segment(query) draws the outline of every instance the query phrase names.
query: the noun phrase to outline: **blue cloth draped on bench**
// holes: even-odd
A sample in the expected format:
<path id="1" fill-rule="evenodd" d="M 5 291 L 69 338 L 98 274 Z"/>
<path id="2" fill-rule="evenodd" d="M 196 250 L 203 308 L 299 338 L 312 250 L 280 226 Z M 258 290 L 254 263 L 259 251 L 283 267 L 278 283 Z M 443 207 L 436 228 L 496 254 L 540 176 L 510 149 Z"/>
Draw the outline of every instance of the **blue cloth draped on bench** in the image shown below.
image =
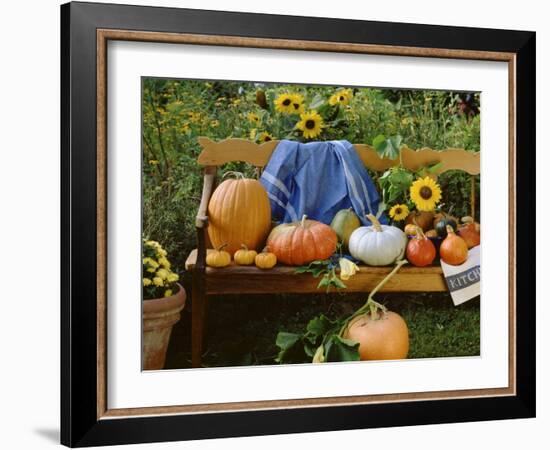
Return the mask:
<path id="1" fill-rule="evenodd" d="M 380 197 L 375 186 L 352 144 L 347 141 L 334 141 L 302 143 L 287 140 L 283 140 L 276 147 L 260 179 L 267 191 L 271 204 L 273 220 L 284 223 L 298 221 L 305 213 L 309 218 L 329 224 L 339 210 L 352 207 L 364 225 L 370 225 L 370 221 L 365 216 L 370 213 L 376 215 L 379 207 Z M 387 216 L 383 215 L 379 218 L 382 223 L 387 223 Z"/>

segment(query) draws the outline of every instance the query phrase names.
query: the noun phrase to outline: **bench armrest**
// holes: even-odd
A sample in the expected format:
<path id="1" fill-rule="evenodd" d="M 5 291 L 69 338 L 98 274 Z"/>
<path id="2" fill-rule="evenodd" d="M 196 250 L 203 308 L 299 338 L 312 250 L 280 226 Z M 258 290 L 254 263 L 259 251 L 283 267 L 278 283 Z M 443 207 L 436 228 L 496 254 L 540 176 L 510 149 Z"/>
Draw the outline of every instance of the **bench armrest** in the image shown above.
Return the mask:
<path id="1" fill-rule="evenodd" d="M 203 187 L 201 199 L 199 207 L 196 218 L 195 224 L 197 228 L 205 228 L 207 224 L 208 220 L 207 212 L 208 204 L 210 200 L 214 187 L 217 168 L 216 166 L 207 166 L 204 171 Z"/>

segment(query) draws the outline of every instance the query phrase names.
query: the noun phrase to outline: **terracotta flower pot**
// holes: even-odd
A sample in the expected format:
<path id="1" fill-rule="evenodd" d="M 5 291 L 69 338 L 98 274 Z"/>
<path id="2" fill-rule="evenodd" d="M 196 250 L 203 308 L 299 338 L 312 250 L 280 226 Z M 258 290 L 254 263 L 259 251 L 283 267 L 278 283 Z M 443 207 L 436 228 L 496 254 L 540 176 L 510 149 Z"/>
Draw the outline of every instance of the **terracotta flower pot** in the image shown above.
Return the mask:
<path id="1" fill-rule="evenodd" d="M 143 348 L 142 358 L 143 370 L 158 370 L 163 368 L 165 363 L 166 353 L 171 333 L 173 327 L 180 319 L 180 311 L 185 307 L 186 293 L 183 287 L 177 283 L 179 290 L 172 296 L 163 298 L 147 300 L 143 300 L 143 338 L 142 342 Z"/>

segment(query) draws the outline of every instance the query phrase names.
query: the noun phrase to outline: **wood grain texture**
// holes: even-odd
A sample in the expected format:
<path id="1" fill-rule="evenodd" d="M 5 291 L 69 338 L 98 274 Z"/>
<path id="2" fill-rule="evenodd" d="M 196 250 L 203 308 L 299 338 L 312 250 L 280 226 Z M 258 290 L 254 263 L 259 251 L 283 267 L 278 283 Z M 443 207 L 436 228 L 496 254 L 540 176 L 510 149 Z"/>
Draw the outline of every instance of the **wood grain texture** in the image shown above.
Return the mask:
<path id="1" fill-rule="evenodd" d="M 230 138 L 216 142 L 206 137 L 199 137 L 198 141 L 203 149 L 198 158 L 198 164 L 208 166 L 218 166 L 233 161 L 243 161 L 259 167 L 267 165 L 272 153 L 279 141 L 275 140 L 261 144 L 257 144 L 248 140 L 237 138 Z M 402 150 L 402 161 L 404 167 L 414 171 L 432 164 L 441 163 L 441 166 L 434 171 L 435 175 L 451 170 L 462 170 L 472 175 L 477 175 L 480 171 L 480 152 L 472 152 L 462 149 L 451 148 L 441 151 L 424 148 L 417 150 L 411 149 L 405 146 Z M 377 153 L 371 146 L 364 144 L 353 144 L 359 157 L 367 168 L 377 171 L 382 171 L 399 164 L 399 159 L 380 158 Z"/>
<path id="2" fill-rule="evenodd" d="M 106 39 L 131 41 L 172 43 L 225 46 L 312 51 L 319 51 L 349 53 L 374 54 L 416 57 L 424 57 L 458 59 L 488 60 L 495 61 L 509 61 L 514 57 L 514 53 L 476 50 L 384 45 L 302 40 L 216 35 L 210 35 L 187 33 L 173 33 L 108 29 L 98 29 L 98 33 L 102 34 Z"/>
<path id="3" fill-rule="evenodd" d="M 259 294 L 282 293 L 319 293 L 324 291 L 317 288 L 320 279 L 313 278 L 311 274 L 295 274 L 296 267 L 280 265 L 268 270 L 263 270 L 253 266 L 240 266 L 232 262 L 230 266 L 223 268 L 217 268 L 205 267 L 206 292 L 208 295 L 219 294 Z M 380 292 L 446 292 L 447 288 L 440 266 L 432 266 L 424 268 L 405 266 L 384 285 Z M 394 267 L 373 267 L 360 265 L 360 271 L 344 283 L 348 286 L 344 292 L 370 292 Z M 186 270 L 194 270 L 197 250 L 193 250 L 186 262 Z"/>
<path id="4" fill-rule="evenodd" d="M 198 228 L 202 228 L 206 227 L 208 221 L 207 212 L 208 204 L 212 195 L 214 189 L 216 176 L 216 167 L 208 165 L 204 170 L 203 186 L 200 204 L 198 210 L 196 217 L 195 226 Z"/>
<path id="5" fill-rule="evenodd" d="M 515 53 L 388 46 L 380 45 L 274 39 L 247 38 L 232 36 L 219 36 L 106 29 L 97 29 L 97 145 L 98 195 L 97 214 L 97 262 L 98 314 L 97 318 L 98 350 L 97 384 L 98 418 L 171 414 L 191 414 L 229 411 L 311 407 L 426 400 L 431 400 L 515 395 L 516 343 L 515 308 L 516 304 L 515 285 L 515 152 L 515 82 Z M 410 56 L 508 61 L 510 77 L 509 131 L 510 221 L 509 247 L 510 251 L 509 270 L 509 388 L 442 391 L 346 397 L 276 400 L 253 402 L 220 403 L 207 405 L 175 405 L 171 406 L 119 409 L 109 409 L 106 400 L 106 367 L 105 363 L 106 341 L 106 300 L 105 283 L 107 266 L 106 255 L 107 238 L 106 233 L 106 200 L 105 196 L 106 148 L 106 40 L 115 40 L 267 48 Z M 270 155 L 276 143 L 269 143 L 263 148 L 265 153 L 271 146 Z"/>

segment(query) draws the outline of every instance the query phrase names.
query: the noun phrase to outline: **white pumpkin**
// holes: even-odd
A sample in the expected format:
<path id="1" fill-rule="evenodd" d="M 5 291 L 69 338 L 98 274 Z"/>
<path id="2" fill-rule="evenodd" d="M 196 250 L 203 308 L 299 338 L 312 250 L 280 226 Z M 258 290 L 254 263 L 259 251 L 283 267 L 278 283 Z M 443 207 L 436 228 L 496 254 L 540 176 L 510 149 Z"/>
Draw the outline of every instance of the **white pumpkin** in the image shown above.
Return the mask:
<path id="1" fill-rule="evenodd" d="M 353 231 L 349 240 L 349 249 L 350 253 L 354 258 L 358 259 L 371 266 L 383 266 L 392 264 L 403 257 L 407 243 L 407 238 L 404 232 L 400 229 L 393 226 L 383 225 L 373 216 L 369 214 L 367 217 L 371 221 L 373 225 L 360 227 Z"/>

